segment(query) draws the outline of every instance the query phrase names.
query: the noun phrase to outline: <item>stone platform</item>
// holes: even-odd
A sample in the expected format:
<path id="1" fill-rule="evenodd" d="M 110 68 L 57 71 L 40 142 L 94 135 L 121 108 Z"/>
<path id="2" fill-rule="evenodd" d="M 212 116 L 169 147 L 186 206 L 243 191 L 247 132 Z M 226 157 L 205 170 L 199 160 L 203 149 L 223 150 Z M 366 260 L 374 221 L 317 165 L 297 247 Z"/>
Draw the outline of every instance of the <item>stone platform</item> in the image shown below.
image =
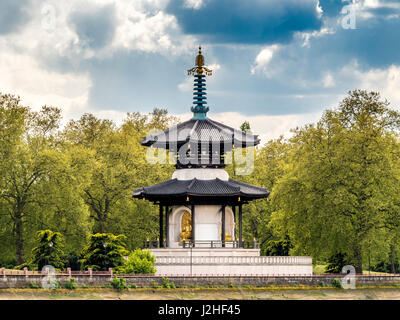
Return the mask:
<path id="1" fill-rule="evenodd" d="M 286 276 L 290 275 L 297 276 L 312 276 L 312 258 L 303 256 L 260 256 L 260 249 L 226 248 L 198 248 L 186 249 L 178 248 L 174 249 L 170 248 L 161 248 L 159 249 L 151 249 L 152 253 L 156 256 L 156 275 L 233 275 L 275 276 L 279 275 Z"/>

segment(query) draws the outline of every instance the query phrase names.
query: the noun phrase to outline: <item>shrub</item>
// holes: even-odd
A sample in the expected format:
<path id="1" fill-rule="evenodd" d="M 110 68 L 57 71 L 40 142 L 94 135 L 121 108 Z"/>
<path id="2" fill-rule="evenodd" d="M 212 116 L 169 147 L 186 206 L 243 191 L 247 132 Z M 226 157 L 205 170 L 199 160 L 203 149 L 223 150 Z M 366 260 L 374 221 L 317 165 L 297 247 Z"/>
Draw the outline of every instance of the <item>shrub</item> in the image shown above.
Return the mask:
<path id="1" fill-rule="evenodd" d="M 176 287 L 174 283 L 169 280 L 171 279 L 167 278 L 164 278 L 164 276 L 162 279 L 162 283 L 161 287 L 164 288 L 168 288 L 175 289 Z"/>
<path id="2" fill-rule="evenodd" d="M 35 289 L 40 289 L 41 287 L 41 285 L 34 282 L 30 282 L 29 285 L 30 288 Z"/>
<path id="3" fill-rule="evenodd" d="M 68 282 L 64 283 L 64 288 L 71 290 L 76 289 L 77 287 L 76 282 L 75 284 L 75 280 L 74 278 L 70 278 Z"/>
<path id="4" fill-rule="evenodd" d="M 65 267 L 68 268 L 68 267 L 72 269 L 70 270 L 76 271 L 81 270 L 82 265 L 80 261 L 81 257 L 77 254 L 72 252 L 66 257 L 66 262 Z"/>
<path id="5" fill-rule="evenodd" d="M 136 289 L 137 287 L 138 286 L 134 283 L 133 283 L 129 285 L 129 289 L 130 288 Z"/>
<path id="6" fill-rule="evenodd" d="M 333 279 L 331 283 L 333 287 L 341 289 L 343 288 L 342 285 L 341 281 L 340 280 L 335 278 L 336 279 Z"/>
<path id="7" fill-rule="evenodd" d="M 41 230 L 37 232 L 37 236 L 38 246 L 32 250 L 33 256 L 32 263 L 40 270 L 46 265 L 50 265 L 56 268 L 63 268 L 65 263 L 64 258 L 63 246 L 64 247 L 62 235 L 58 232 L 54 232 L 50 230 Z"/>
<path id="8" fill-rule="evenodd" d="M 14 269 L 17 264 L 17 262 L 15 258 L 2 258 L 4 259 L 0 259 L 0 267 L 5 267 L 7 269 Z"/>
<path id="9" fill-rule="evenodd" d="M 128 287 L 124 278 L 115 277 L 110 283 L 113 288 L 118 290 L 119 291 L 128 289 Z"/>
<path id="10" fill-rule="evenodd" d="M 83 255 L 83 259 L 80 260 L 83 269 L 91 268 L 95 271 L 106 271 L 110 268 L 114 268 L 123 265 L 124 261 L 124 256 L 128 253 L 125 247 L 124 241 L 126 237 L 123 235 L 115 235 L 107 233 L 101 234 L 97 234 L 91 235 L 88 246 L 85 249 Z"/>
<path id="11" fill-rule="evenodd" d="M 60 289 L 61 287 L 59 283 L 55 278 L 54 280 L 53 284 L 54 282 L 54 287 L 51 289 Z"/>
<path id="12" fill-rule="evenodd" d="M 127 261 L 126 259 L 124 263 L 117 271 L 120 273 L 125 273 L 130 274 L 128 273 L 141 274 L 154 274 L 156 270 L 155 267 L 155 256 L 153 256 L 149 250 L 136 249 L 129 255 Z"/>

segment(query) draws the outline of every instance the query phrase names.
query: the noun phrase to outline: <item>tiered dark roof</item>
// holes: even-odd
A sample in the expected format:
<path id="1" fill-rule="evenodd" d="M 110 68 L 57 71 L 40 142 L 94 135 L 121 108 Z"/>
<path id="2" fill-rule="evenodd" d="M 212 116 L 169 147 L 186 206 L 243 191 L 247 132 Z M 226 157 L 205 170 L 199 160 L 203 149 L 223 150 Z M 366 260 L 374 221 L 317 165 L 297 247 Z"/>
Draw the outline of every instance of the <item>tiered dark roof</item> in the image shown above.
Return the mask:
<path id="1" fill-rule="evenodd" d="M 240 148 L 255 146 L 261 142 L 258 136 L 243 132 L 207 118 L 207 113 L 209 109 L 206 105 L 205 75 L 211 75 L 212 71 L 204 67 L 204 58 L 199 49 L 199 54 L 196 58 L 196 66 L 187 72 L 195 76 L 194 88 L 194 104 L 192 108 L 193 118 L 168 129 L 146 137 L 141 142 L 143 146 L 167 149 L 175 155 L 177 169 L 190 168 L 225 168 L 225 153 L 232 151 L 233 147 Z M 133 197 L 167 205 L 196 204 L 222 204 L 235 205 L 245 203 L 252 200 L 266 197 L 270 194 L 267 189 L 251 185 L 230 179 L 226 181 L 221 179 L 201 180 L 195 178 L 191 180 L 181 180 L 173 179 L 148 187 L 137 189 L 133 192 Z"/>
<path id="2" fill-rule="evenodd" d="M 133 197 L 141 199 L 146 199 L 153 202 L 171 203 L 175 205 L 180 204 L 184 204 L 188 202 L 198 204 L 205 203 L 210 204 L 214 202 L 219 204 L 224 203 L 234 205 L 240 202 L 243 203 L 253 200 L 267 197 L 270 192 L 266 189 L 230 179 L 226 181 L 217 178 L 210 180 L 200 180 L 195 178 L 190 180 L 183 180 L 173 179 L 148 187 L 137 189 L 133 192 Z"/>
<path id="3" fill-rule="evenodd" d="M 141 141 L 142 145 L 175 150 L 177 148 L 179 148 L 186 143 L 198 143 L 228 145 L 233 145 L 240 148 L 258 145 L 260 142 L 259 136 L 243 132 L 241 130 L 235 129 L 213 120 L 207 118 L 205 119 L 191 119 L 168 129 L 146 137 Z"/>

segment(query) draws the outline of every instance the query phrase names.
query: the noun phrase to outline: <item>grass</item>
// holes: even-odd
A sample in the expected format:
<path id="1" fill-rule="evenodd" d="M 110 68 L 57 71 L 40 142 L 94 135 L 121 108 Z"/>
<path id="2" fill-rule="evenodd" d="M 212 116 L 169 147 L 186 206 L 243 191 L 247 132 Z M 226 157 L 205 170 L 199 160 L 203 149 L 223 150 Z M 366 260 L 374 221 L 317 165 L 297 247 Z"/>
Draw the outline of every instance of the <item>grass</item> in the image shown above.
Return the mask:
<path id="1" fill-rule="evenodd" d="M 385 274 L 385 275 L 389 273 L 381 272 L 377 272 L 373 271 L 363 270 L 363 274 L 366 275 L 370 275 L 368 274 L 374 275 L 381 274 Z"/>
<path id="2" fill-rule="evenodd" d="M 350 290 L 338 289 L 330 287 L 326 288 L 310 287 L 276 287 L 230 288 L 178 288 L 174 289 L 160 288 L 146 288 L 128 289 L 121 292 L 108 288 L 92 288 L 86 289 L 78 288 L 74 290 L 62 289 L 51 290 L 47 289 L 4 289 L 0 290 L 0 300 L 30 299 L 37 300 L 43 299 L 48 300 L 79 300 L 128 299 L 151 300 L 167 299 L 171 300 L 180 299 L 188 300 L 193 299 L 206 299 L 211 300 L 230 299 L 260 299 L 264 300 L 271 299 L 295 299 L 299 300 L 306 299 L 361 299 L 365 300 L 372 299 L 395 299 L 400 300 L 400 289 L 392 286 L 380 287 L 358 287 L 354 290 Z"/>
<path id="3" fill-rule="evenodd" d="M 325 269 L 327 265 L 328 264 L 315 264 L 317 265 L 313 265 L 313 274 L 326 274 Z M 386 274 L 388 273 L 381 272 L 377 272 L 365 270 L 363 270 L 363 274 L 366 275 L 370 275 L 368 274 L 375 275 L 382 274 Z"/>

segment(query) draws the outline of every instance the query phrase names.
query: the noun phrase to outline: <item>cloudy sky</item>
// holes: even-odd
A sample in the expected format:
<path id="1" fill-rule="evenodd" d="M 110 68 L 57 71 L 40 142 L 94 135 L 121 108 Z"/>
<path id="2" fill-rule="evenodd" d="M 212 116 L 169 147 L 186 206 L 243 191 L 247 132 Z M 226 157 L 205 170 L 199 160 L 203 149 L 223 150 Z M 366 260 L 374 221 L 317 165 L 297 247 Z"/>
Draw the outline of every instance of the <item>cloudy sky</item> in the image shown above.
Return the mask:
<path id="1" fill-rule="evenodd" d="M 24 103 L 36 109 L 45 104 L 62 108 L 65 119 L 78 118 L 85 112 L 91 112 L 100 117 L 120 121 L 128 111 L 150 112 L 154 107 L 165 108 L 185 121 L 190 118 L 192 80 L 185 71 L 193 66 L 198 44 L 202 45 L 207 64 L 215 71 L 208 80 L 209 117 L 237 128 L 245 120 L 249 121 L 254 133 L 259 134 L 264 141 L 289 133 L 289 129 L 318 119 L 324 109 L 336 106 L 349 90 L 359 88 L 379 91 L 396 108 L 400 106 L 400 1 L 396 0 L 245 0 L 40 0 L 0 0 L 0 92 L 20 95 Z"/>

